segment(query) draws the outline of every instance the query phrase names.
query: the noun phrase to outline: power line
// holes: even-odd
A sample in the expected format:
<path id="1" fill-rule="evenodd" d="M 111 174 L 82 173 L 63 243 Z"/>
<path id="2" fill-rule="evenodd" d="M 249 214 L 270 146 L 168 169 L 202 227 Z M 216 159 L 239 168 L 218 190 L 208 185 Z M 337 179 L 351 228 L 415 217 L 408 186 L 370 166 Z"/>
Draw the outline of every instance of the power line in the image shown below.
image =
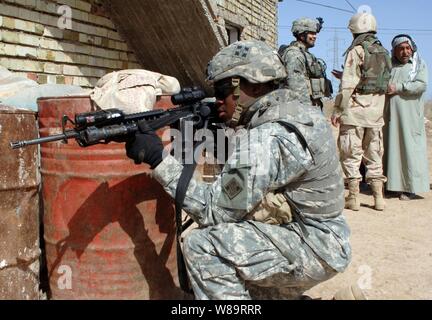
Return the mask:
<path id="1" fill-rule="evenodd" d="M 379 28 L 379 32 L 380 30 L 389 31 L 400 31 L 419 32 L 432 32 L 432 29 L 418 29 L 398 28 Z M 330 27 L 326 26 L 322 28 L 324 29 L 323 30 L 329 29 L 327 30 L 347 30 L 348 32 L 348 28 L 346 27 Z M 283 25 L 279 25 L 278 27 L 282 29 L 292 28 L 290 27 L 292 26 Z M 300 0 L 296 0 L 298 1 Z"/>
<path id="2" fill-rule="evenodd" d="M 304 0 L 297 0 L 295 1 L 307 3 L 315 5 L 320 6 L 337 10 L 350 13 L 351 14 L 355 12 L 355 11 L 348 10 L 331 6 L 325 5 L 318 3 L 313 2 Z"/>
<path id="3" fill-rule="evenodd" d="M 347 0 L 345 0 L 351 7 L 354 11 L 355 13 L 356 9 L 348 0 Z"/>

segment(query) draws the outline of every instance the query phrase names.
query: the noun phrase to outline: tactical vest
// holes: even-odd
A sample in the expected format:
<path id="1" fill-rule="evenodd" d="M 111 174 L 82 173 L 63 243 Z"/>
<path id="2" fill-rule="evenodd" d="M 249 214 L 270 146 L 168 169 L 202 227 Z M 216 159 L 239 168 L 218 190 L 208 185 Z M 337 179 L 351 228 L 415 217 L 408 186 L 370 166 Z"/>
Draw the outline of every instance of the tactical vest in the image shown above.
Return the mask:
<path id="1" fill-rule="evenodd" d="M 249 124 L 253 128 L 270 122 L 277 123 L 283 126 L 289 131 L 295 133 L 305 148 L 309 150 L 313 159 L 313 165 L 298 179 L 277 192 L 283 192 L 288 201 L 292 203 L 299 211 L 301 216 L 317 220 L 337 217 L 342 213 L 344 206 L 344 190 L 343 177 L 334 139 L 331 129 L 321 112 L 315 107 L 294 102 L 281 101 L 281 96 L 278 100 L 262 114 L 260 112 L 256 113 Z"/>
<path id="2" fill-rule="evenodd" d="M 356 91 L 361 94 L 386 94 L 391 74 L 392 63 L 388 52 L 382 45 L 379 40 L 374 37 L 367 37 L 361 44 L 365 53 L 363 66 L 361 72 L 361 78 L 360 83 L 356 86 Z"/>
<path id="3" fill-rule="evenodd" d="M 311 92 L 310 92 L 312 100 L 319 99 L 326 97 L 330 97 L 333 92 L 331 85 L 331 82 L 327 79 L 325 71 L 325 66 L 313 55 L 305 50 L 295 42 L 285 50 L 299 50 L 305 59 L 305 64 L 307 73 L 310 83 Z"/>

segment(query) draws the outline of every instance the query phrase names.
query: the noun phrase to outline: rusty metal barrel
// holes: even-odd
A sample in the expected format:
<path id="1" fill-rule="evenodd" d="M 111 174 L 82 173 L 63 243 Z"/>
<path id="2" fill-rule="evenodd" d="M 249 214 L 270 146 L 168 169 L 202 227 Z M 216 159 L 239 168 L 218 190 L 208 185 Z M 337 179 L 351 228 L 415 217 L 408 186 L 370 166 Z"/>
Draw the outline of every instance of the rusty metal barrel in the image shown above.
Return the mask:
<path id="1" fill-rule="evenodd" d="M 5 106 L 0 106 L 0 162 L 1 166 L 0 175 L 0 299 L 17 300 L 39 300 L 39 277 L 40 265 L 39 260 L 40 256 L 39 241 L 39 192 L 40 182 L 38 152 L 37 145 L 24 149 L 12 150 L 9 143 L 13 141 L 37 137 L 37 130 L 36 113 L 24 110 L 18 110 Z"/>
<path id="2" fill-rule="evenodd" d="M 51 295 L 50 299 L 95 299 L 99 300 L 112 299 L 183 299 L 183 294 L 178 285 L 175 249 L 175 218 L 172 200 L 158 183 L 149 176 L 150 170 L 144 165 L 137 166 L 125 156 L 124 144 L 116 143 L 82 148 L 74 141 L 64 144 L 60 142 L 48 143 L 41 146 L 41 169 L 43 185 L 45 243 Z M 75 114 L 94 110 L 89 97 L 69 97 L 65 98 L 43 98 L 38 100 L 40 137 L 59 133 L 63 114 L 73 119 Z M 171 105 L 164 100 L 157 107 Z"/>

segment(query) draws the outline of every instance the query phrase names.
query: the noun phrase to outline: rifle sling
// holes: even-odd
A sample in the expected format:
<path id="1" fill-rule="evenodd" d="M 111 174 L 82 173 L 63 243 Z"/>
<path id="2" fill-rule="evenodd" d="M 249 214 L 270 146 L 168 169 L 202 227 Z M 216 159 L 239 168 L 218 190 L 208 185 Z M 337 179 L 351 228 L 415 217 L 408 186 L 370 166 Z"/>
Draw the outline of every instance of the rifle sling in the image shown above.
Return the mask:
<path id="1" fill-rule="evenodd" d="M 182 290 L 188 293 L 194 293 L 190 287 L 188 279 L 186 266 L 184 260 L 182 251 L 180 243 L 180 239 L 182 232 L 188 228 L 193 222 L 192 220 L 188 220 L 183 226 L 182 221 L 182 210 L 188 187 L 191 180 L 195 171 L 197 164 L 193 156 L 193 164 L 184 164 L 183 170 L 178 182 L 176 192 L 175 200 L 176 222 L 176 248 L 177 258 L 178 276 L 180 287 Z M 194 155 L 196 148 L 200 145 L 205 142 L 205 136 L 203 140 L 194 145 Z M 207 127 L 207 123 L 206 121 L 205 130 Z"/>

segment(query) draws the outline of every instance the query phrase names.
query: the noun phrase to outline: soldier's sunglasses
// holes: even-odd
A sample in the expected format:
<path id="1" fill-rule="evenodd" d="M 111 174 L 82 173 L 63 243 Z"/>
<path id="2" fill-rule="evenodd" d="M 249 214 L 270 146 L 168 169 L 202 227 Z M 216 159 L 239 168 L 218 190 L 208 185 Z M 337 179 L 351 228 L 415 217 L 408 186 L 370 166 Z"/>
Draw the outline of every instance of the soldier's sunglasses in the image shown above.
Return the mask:
<path id="1" fill-rule="evenodd" d="M 223 100 L 227 97 L 233 92 L 233 88 L 234 88 L 231 82 L 225 82 L 223 83 L 216 83 L 214 87 L 214 93 L 217 100 Z"/>

